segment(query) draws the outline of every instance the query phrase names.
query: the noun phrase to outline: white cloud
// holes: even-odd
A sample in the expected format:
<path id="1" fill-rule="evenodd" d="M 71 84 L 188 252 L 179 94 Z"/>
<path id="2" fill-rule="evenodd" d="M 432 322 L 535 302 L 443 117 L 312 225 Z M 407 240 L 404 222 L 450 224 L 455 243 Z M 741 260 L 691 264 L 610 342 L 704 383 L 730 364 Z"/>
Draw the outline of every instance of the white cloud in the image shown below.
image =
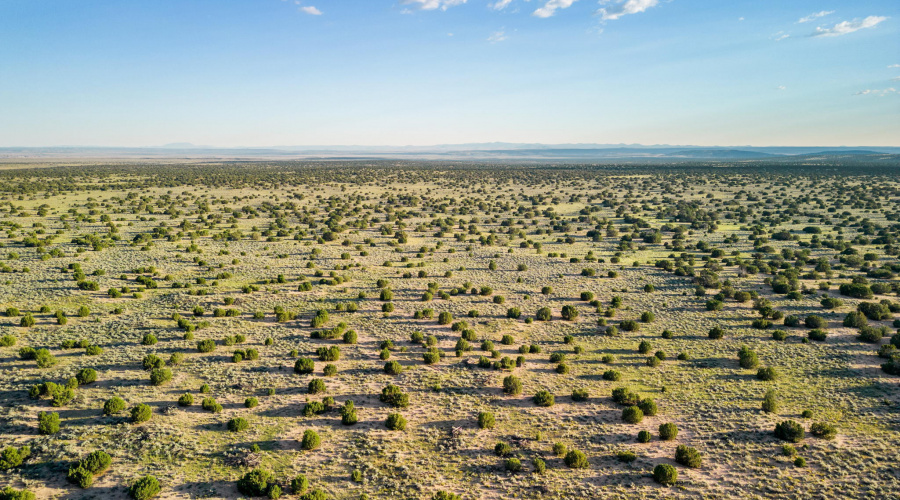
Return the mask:
<path id="1" fill-rule="evenodd" d="M 304 6 L 299 8 L 300 11 L 310 15 L 322 15 L 322 12 L 314 6 Z"/>
<path id="2" fill-rule="evenodd" d="M 900 64 L 892 64 L 894 65 L 890 65 L 887 67 L 891 69 L 896 68 L 900 68 Z"/>
<path id="3" fill-rule="evenodd" d="M 552 16 L 555 14 L 556 10 L 563 9 L 570 7 L 576 0 L 547 0 L 543 7 L 539 8 L 533 12 L 533 16 L 543 18 L 547 18 Z"/>
<path id="4" fill-rule="evenodd" d="M 501 10 L 505 8 L 511 4 L 512 0 L 496 0 L 496 1 L 490 4 L 489 5 L 490 8 L 496 10 Z"/>
<path id="5" fill-rule="evenodd" d="M 490 43 L 495 43 L 504 41 L 508 38 L 504 30 L 500 30 L 491 34 L 487 39 Z"/>
<path id="6" fill-rule="evenodd" d="M 422 10 L 434 10 L 439 8 L 442 10 L 446 10 L 450 7 L 465 4 L 467 0 L 402 0 L 401 4 L 406 5 L 411 5 Z"/>
<path id="7" fill-rule="evenodd" d="M 856 19 L 852 21 L 844 21 L 837 24 L 830 28 L 817 27 L 815 32 L 811 35 L 817 37 L 821 36 L 828 37 L 845 35 L 863 29 L 871 28 L 886 20 L 888 17 L 880 16 L 869 16 L 863 19 Z"/>
<path id="8" fill-rule="evenodd" d="M 804 23 L 823 17 L 827 16 L 834 13 L 836 11 L 823 11 L 825 10 L 819 12 L 811 14 L 802 18 L 797 21 L 799 23 Z"/>
<path id="9" fill-rule="evenodd" d="M 780 31 L 772 35 L 771 39 L 777 42 L 779 42 L 785 39 L 790 37 L 791 36 L 783 31 Z"/>
<path id="10" fill-rule="evenodd" d="M 895 77 L 890 80 L 892 81 L 900 81 L 900 77 Z"/>
<path id="11" fill-rule="evenodd" d="M 743 21 L 746 19 L 743 17 L 741 17 L 737 20 L 739 21 Z"/>
<path id="12" fill-rule="evenodd" d="M 872 95 L 880 97 L 886 96 L 890 94 L 896 94 L 899 92 L 894 88 L 889 88 L 885 89 L 880 89 L 882 90 L 874 89 L 868 89 L 856 92 L 854 95 Z"/>
<path id="13" fill-rule="evenodd" d="M 775 90 L 782 91 L 786 90 L 786 87 L 782 85 L 781 85 L 775 88 L 777 89 Z"/>
<path id="14" fill-rule="evenodd" d="M 603 21 L 611 20 L 615 20 L 625 15 L 640 13 L 658 5 L 660 0 L 627 0 L 610 7 L 604 7 L 598 10 Z M 609 3 L 610 0 L 602 0 L 602 3 Z"/>

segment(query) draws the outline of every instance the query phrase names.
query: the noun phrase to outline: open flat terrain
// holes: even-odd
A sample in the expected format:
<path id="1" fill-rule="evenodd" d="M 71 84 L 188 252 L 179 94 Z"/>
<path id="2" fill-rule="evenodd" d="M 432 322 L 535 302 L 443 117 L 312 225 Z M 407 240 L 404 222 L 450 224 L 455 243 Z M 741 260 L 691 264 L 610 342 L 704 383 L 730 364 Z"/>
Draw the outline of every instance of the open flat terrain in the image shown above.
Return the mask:
<path id="1" fill-rule="evenodd" d="M 0 487 L 27 489 L 40 498 L 131 498 L 137 480 L 153 475 L 159 485 L 158 498 L 245 498 L 257 493 L 314 499 L 647 498 L 900 498 L 900 298 L 900 178 L 896 156 L 872 160 L 671 164 L 631 166 L 368 162 L 16 165 L 0 170 L 0 446 Z M 81 460 L 99 450 L 111 460 L 93 470 Z M 303 474 L 309 487 L 293 494 L 292 481 Z M 256 483 L 237 481 L 257 468 Z"/>

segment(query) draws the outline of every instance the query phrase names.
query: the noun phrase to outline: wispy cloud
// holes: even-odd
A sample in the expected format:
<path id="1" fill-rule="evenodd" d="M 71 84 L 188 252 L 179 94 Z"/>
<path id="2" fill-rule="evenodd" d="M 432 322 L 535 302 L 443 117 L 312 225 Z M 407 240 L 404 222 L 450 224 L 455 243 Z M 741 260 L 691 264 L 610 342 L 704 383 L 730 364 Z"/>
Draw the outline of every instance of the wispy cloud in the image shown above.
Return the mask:
<path id="1" fill-rule="evenodd" d="M 854 95 L 871 95 L 875 96 L 882 97 L 892 94 L 896 94 L 898 93 L 897 89 L 893 88 L 889 88 L 885 89 L 868 89 L 856 92 Z"/>
<path id="2" fill-rule="evenodd" d="M 889 65 L 888 68 L 891 69 L 896 68 L 900 68 L 900 64 L 892 64 L 894 65 Z"/>
<path id="3" fill-rule="evenodd" d="M 833 14 L 836 11 L 823 11 L 825 10 L 819 12 L 811 14 L 802 18 L 797 21 L 799 23 L 804 23 Z"/>
<path id="4" fill-rule="evenodd" d="M 501 10 L 505 8 L 511 4 L 513 0 L 497 0 L 494 2 L 489 4 L 489 8 L 496 10 Z"/>
<path id="5" fill-rule="evenodd" d="M 547 0 L 543 7 L 539 8 L 533 12 L 533 16 L 543 18 L 547 18 L 553 16 L 557 10 L 570 7 L 576 0 Z"/>
<path id="6" fill-rule="evenodd" d="M 827 37 L 840 36 L 855 32 L 862 29 L 872 28 L 889 18 L 882 16 L 869 16 L 863 19 L 857 19 L 850 21 L 844 21 L 837 24 L 830 28 L 817 27 L 815 32 L 810 36 L 819 37 Z"/>
<path id="7" fill-rule="evenodd" d="M 791 36 L 783 31 L 779 31 L 771 36 L 771 39 L 777 42 L 779 42 L 790 37 Z"/>
<path id="8" fill-rule="evenodd" d="M 437 9 L 446 10 L 451 7 L 467 3 L 467 0 L 402 0 L 401 5 L 408 5 L 421 10 L 435 10 Z"/>
<path id="9" fill-rule="evenodd" d="M 500 30 L 491 34 L 486 40 L 491 43 L 496 43 L 504 41 L 508 38 L 504 30 Z"/>
<path id="10" fill-rule="evenodd" d="M 598 12 L 603 20 L 605 21 L 618 19 L 625 15 L 640 13 L 658 5 L 660 0 L 627 0 L 623 2 L 619 1 L 616 5 L 599 9 Z M 607 4 L 614 0 L 601 0 L 601 4 Z"/>
<path id="11" fill-rule="evenodd" d="M 319 9 L 314 6 L 303 6 L 299 8 L 300 11 L 310 15 L 322 15 L 322 13 Z"/>
<path id="12" fill-rule="evenodd" d="M 786 90 L 786 86 L 782 85 L 778 85 L 780 86 L 776 87 L 776 90 L 781 91 L 782 91 Z"/>

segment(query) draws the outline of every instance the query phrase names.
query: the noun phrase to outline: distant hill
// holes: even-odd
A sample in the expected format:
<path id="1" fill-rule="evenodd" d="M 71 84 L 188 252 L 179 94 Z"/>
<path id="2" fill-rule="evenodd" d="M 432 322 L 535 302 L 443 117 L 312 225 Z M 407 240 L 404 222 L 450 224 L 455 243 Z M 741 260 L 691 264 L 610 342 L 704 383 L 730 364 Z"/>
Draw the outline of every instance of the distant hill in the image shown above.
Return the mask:
<path id="1" fill-rule="evenodd" d="M 745 159 L 768 158 L 779 156 L 768 153 L 730 149 L 699 149 L 695 150 L 688 150 L 678 151 L 665 155 L 668 157 L 693 158 L 732 159 Z"/>

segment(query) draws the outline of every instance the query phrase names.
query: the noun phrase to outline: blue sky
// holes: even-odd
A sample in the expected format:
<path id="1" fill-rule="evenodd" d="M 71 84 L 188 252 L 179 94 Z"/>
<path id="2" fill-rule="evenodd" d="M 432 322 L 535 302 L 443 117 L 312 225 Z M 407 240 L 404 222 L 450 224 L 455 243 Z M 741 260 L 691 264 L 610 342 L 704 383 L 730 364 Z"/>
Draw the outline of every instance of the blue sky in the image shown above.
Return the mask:
<path id="1" fill-rule="evenodd" d="M 178 142 L 222 146 L 318 145 L 417 145 L 492 142 L 691 144 L 702 145 L 900 145 L 900 3 L 896 0 L 815 1 L 633 0 L 129 0 L 1 0 L 0 5 L 0 146 L 102 145 L 143 146 Z"/>

